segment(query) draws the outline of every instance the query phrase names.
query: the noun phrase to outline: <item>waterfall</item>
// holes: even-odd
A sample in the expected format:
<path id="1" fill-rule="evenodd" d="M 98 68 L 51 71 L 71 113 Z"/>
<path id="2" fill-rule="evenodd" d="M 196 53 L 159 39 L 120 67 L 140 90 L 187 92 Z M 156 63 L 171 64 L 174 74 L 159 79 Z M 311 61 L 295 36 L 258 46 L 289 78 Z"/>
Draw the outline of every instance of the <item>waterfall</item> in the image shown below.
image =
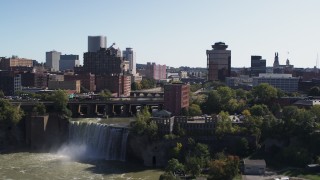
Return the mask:
<path id="1" fill-rule="evenodd" d="M 126 147 L 128 134 L 129 132 L 127 128 L 119 127 L 113 127 L 109 125 L 92 122 L 87 122 L 71 121 L 69 127 L 69 146 L 74 146 L 75 150 L 84 148 L 84 152 L 82 156 L 105 159 L 108 160 L 116 160 L 125 161 L 126 155 Z"/>

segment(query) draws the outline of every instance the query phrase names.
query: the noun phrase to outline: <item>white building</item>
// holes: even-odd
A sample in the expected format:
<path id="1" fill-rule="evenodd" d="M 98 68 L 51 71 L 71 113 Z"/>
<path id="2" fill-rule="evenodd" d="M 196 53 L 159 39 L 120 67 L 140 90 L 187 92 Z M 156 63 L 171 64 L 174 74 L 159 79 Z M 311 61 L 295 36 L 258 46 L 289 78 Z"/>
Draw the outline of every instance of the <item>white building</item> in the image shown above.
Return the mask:
<path id="1" fill-rule="evenodd" d="M 59 71 L 59 67 L 61 52 L 59 52 L 52 50 L 54 51 L 46 52 L 46 67 L 52 71 L 52 72 Z"/>
<path id="2" fill-rule="evenodd" d="M 262 83 L 267 83 L 271 85 L 276 88 L 280 89 L 285 92 L 297 92 L 298 90 L 298 86 L 299 78 L 297 77 L 292 77 L 292 74 L 259 74 L 259 77 L 253 77 L 253 87 L 257 86 Z"/>

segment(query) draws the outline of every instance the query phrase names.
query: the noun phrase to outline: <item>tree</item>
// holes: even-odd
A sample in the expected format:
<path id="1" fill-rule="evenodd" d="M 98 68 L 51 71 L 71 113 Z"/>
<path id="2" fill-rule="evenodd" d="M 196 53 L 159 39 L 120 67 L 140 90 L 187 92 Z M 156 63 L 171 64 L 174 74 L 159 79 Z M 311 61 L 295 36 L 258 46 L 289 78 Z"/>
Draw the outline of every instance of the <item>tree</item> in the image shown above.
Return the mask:
<path id="1" fill-rule="evenodd" d="M 4 98 L 5 96 L 3 91 L 1 89 L 0 91 L 0 98 Z"/>
<path id="2" fill-rule="evenodd" d="M 308 94 L 310 96 L 320 96 L 320 88 L 317 86 L 315 86 L 311 88 Z"/>
<path id="3" fill-rule="evenodd" d="M 112 94 L 110 90 L 106 89 L 104 90 L 102 90 L 99 94 L 102 98 L 107 99 L 113 96 L 112 95 Z"/>
<path id="4" fill-rule="evenodd" d="M 202 111 L 206 114 L 208 114 L 219 113 L 221 110 L 221 97 L 217 91 L 210 91 L 207 99 L 201 106 Z"/>
<path id="5" fill-rule="evenodd" d="M 191 173 L 194 177 L 200 174 L 201 172 L 201 159 L 197 157 L 187 157 L 186 159 L 185 166 L 186 172 Z"/>
<path id="6" fill-rule="evenodd" d="M 63 90 L 56 90 L 50 95 L 49 95 L 48 99 L 54 102 L 54 107 L 57 113 L 58 112 L 63 118 L 67 118 L 71 117 L 72 113 L 67 107 L 67 106 L 69 99 L 67 92 Z"/>
<path id="7" fill-rule="evenodd" d="M 189 111 L 189 115 L 192 116 L 197 116 L 202 115 L 202 112 L 199 105 L 195 104 L 191 104 L 191 105 L 188 110 Z"/>
<path id="8" fill-rule="evenodd" d="M 46 108 L 44 104 L 42 103 L 37 103 L 33 108 L 32 112 L 37 114 L 38 115 L 45 115 L 46 111 Z"/>
<path id="9" fill-rule="evenodd" d="M 4 99 L 0 99 L 0 127 L 2 127 L 6 128 L 17 124 L 22 118 L 22 117 L 24 114 L 22 110 L 19 106 L 13 106 L 9 101 Z"/>
<path id="10" fill-rule="evenodd" d="M 250 111 L 251 115 L 258 116 L 264 116 L 270 114 L 270 112 L 267 106 L 263 104 L 262 105 L 258 104 L 259 105 L 255 105 L 250 108 Z"/>
<path id="11" fill-rule="evenodd" d="M 211 180 L 220 180 L 222 179 L 227 180 L 231 180 L 238 174 L 239 170 L 239 158 L 236 156 L 227 156 L 227 158 L 225 159 L 219 159 L 211 161 L 209 165 L 209 175 L 210 175 L 208 179 Z"/>
<path id="12" fill-rule="evenodd" d="M 140 90 L 142 88 L 141 84 L 137 82 L 133 82 L 131 85 L 131 90 L 135 91 L 136 90 Z"/>
<path id="13" fill-rule="evenodd" d="M 270 104 L 272 99 L 278 98 L 277 97 L 277 89 L 270 85 L 266 83 L 262 83 L 257 86 L 253 87 L 252 92 L 252 94 L 256 101 L 263 104 Z"/>
<path id="14" fill-rule="evenodd" d="M 167 165 L 165 169 L 167 171 L 165 172 L 169 172 L 173 173 L 177 171 L 184 171 L 184 165 L 177 160 L 178 159 L 173 158 L 169 160 Z"/>

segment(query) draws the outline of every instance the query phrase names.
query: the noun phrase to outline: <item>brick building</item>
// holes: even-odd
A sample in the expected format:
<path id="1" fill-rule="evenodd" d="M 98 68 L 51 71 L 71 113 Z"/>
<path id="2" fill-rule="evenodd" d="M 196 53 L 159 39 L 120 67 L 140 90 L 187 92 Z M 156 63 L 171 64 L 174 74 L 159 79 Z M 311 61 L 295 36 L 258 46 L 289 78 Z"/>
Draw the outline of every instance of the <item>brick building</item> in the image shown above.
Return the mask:
<path id="1" fill-rule="evenodd" d="M 0 61 L 0 69 L 3 70 L 11 70 L 11 68 L 16 67 L 29 67 L 29 68 L 33 67 L 33 60 L 29 59 L 21 58 L 19 58 L 15 56 L 11 57 L 13 58 L 1 58 Z"/>
<path id="2" fill-rule="evenodd" d="M 102 74 L 111 75 L 118 75 L 123 72 L 122 71 L 123 58 L 121 56 L 121 51 L 112 47 L 108 48 L 109 49 L 102 48 L 98 51 L 94 52 L 88 52 L 84 53 L 84 60 L 83 71 L 87 73 L 92 73 L 96 75 L 104 75 Z"/>
<path id="3" fill-rule="evenodd" d="M 111 91 L 113 93 L 117 93 L 117 94 L 118 97 L 125 96 L 123 97 L 130 96 L 131 86 L 131 77 L 129 76 L 118 75 L 114 76 L 106 75 L 99 75 L 101 76 L 96 76 L 96 91 L 101 91 L 105 89 L 107 89 Z"/>
<path id="4" fill-rule="evenodd" d="M 84 74 L 69 75 L 65 75 L 64 77 L 65 81 L 67 81 L 80 80 L 81 82 L 81 86 L 82 86 L 89 91 L 92 92 L 96 91 L 95 79 L 95 75 L 90 73 L 82 73 Z"/>
<path id="5" fill-rule="evenodd" d="M 146 67 L 145 74 L 145 75 L 147 78 L 151 78 L 157 80 L 166 79 L 166 65 L 156 65 L 158 64 L 148 62 Z"/>
<path id="6" fill-rule="evenodd" d="M 72 81 L 49 81 L 48 84 L 48 89 L 53 90 L 61 89 L 64 90 L 72 90 L 76 92 L 76 93 L 80 93 L 80 87 L 81 85 L 80 80 L 76 80 Z"/>
<path id="7" fill-rule="evenodd" d="M 188 108 L 189 106 L 189 93 L 190 89 L 189 85 L 181 84 L 169 84 L 164 86 L 164 98 L 165 102 L 164 104 L 164 108 L 172 113 L 172 115 L 180 115 L 183 108 Z"/>
<path id="8" fill-rule="evenodd" d="M 37 73 L 28 72 L 21 74 L 21 82 L 23 87 L 32 87 L 45 88 L 47 87 L 47 83 L 48 79 L 47 74 L 43 73 Z"/>

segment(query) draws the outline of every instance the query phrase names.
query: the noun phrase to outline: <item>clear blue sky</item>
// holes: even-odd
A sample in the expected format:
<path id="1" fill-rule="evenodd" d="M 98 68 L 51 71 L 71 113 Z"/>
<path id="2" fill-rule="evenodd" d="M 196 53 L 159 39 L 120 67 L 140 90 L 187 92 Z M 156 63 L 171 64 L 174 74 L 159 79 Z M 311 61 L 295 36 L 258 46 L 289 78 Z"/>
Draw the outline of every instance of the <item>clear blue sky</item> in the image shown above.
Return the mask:
<path id="1" fill-rule="evenodd" d="M 56 50 L 66 54 L 79 54 L 82 63 L 83 53 L 87 51 L 87 35 L 103 35 L 107 36 L 108 47 L 114 41 L 121 50 L 131 46 L 136 51 L 138 63 L 154 62 L 176 67 L 182 66 L 201 67 L 206 67 L 206 50 L 211 48 L 213 42 L 222 41 L 229 45 L 229 49 L 232 50 L 232 67 L 250 66 L 250 55 L 260 55 L 267 60 L 267 65 L 272 65 L 275 52 L 279 52 L 280 64 L 284 64 L 287 56 L 295 67 L 313 67 L 316 63 L 317 55 L 320 51 L 320 0 L 267 0 L 263 1 L 251 0 L 118 0 L 111 1 L 103 0 L 0 0 L 0 56 L 18 55 L 19 57 L 32 58 L 44 63 L 46 51 Z"/>

